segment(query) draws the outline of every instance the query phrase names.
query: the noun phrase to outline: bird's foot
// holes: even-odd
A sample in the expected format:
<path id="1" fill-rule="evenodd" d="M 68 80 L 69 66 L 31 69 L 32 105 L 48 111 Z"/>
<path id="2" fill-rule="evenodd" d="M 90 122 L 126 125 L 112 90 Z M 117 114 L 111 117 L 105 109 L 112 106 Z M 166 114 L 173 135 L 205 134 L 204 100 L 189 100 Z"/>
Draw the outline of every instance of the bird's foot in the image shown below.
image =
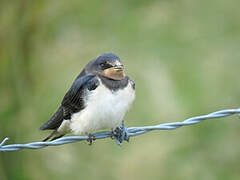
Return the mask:
<path id="1" fill-rule="evenodd" d="M 129 142 L 129 136 L 127 130 L 126 126 L 125 128 L 125 123 L 123 120 L 122 125 L 122 126 L 116 128 L 116 129 L 112 131 L 112 135 L 111 138 L 115 140 L 118 144 L 118 145 L 122 145 L 121 144 L 124 140 L 128 142 Z"/>
<path id="2" fill-rule="evenodd" d="M 122 133 L 121 127 L 116 127 L 113 131 L 112 129 L 112 133 L 111 137 L 112 139 L 116 139 L 119 140 L 120 144 L 122 141 L 122 137 L 121 139 Z"/>
<path id="3" fill-rule="evenodd" d="M 93 141 L 97 140 L 96 139 L 96 138 L 93 134 L 89 133 L 86 133 L 86 136 L 88 136 L 87 143 L 88 141 L 88 145 L 92 145 Z"/>

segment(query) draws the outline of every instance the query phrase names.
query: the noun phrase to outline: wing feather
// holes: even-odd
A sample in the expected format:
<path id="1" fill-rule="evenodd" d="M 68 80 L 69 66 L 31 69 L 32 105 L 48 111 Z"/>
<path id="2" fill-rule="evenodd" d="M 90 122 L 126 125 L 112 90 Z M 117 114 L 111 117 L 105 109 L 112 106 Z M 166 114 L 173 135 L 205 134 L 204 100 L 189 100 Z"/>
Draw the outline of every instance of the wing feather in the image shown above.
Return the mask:
<path id="1" fill-rule="evenodd" d="M 50 119 L 44 124 L 40 127 L 40 130 L 43 130 L 56 129 L 60 126 L 63 120 L 68 120 L 72 117 L 71 116 L 73 113 L 81 111 L 85 106 L 85 102 L 84 104 L 86 90 L 95 90 L 99 83 L 97 78 L 93 75 L 86 75 L 84 76 L 78 76 L 69 90 L 64 97 L 60 106 L 58 109 Z"/>

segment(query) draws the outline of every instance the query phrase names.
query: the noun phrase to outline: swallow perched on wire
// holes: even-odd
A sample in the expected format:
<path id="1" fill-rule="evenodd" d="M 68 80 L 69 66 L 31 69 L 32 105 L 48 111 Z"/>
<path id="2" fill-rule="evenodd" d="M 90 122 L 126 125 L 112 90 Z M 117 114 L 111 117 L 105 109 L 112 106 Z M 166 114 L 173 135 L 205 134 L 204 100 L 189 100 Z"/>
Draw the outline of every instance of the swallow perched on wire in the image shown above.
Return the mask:
<path id="1" fill-rule="evenodd" d="M 124 68 L 118 56 L 112 53 L 105 53 L 89 62 L 75 80 L 63 99 L 60 106 L 50 119 L 40 127 L 40 130 L 53 130 L 53 132 L 46 138 L 42 141 L 54 140 L 63 136 L 68 133 L 72 133 L 76 135 L 87 134 L 89 137 L 89 141 L 91 145 L 93 138 L 90 133 L 98 130 L 109 129 L 114 130 L 122 121 L 126 112 L 129 110 L 135 98 L 135 84 L 124 72 Z"/>

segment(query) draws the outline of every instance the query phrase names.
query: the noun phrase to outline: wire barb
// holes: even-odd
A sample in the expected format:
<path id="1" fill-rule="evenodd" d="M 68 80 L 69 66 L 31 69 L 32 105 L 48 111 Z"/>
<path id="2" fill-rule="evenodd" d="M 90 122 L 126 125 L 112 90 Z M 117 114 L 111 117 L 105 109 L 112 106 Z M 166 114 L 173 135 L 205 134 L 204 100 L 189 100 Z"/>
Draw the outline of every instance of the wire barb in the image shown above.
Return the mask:
<path id="1" fill-rule="evenodd" d="M 1 148 L 6 142 L 7 141 L 10 139 L 6 137 L 1 143 L 0 146 Z"/>
<path id="2" fill-rule="evenodd" d="M 137 136 L 154 130 L 171 130 L 179 128 L 185 126 L 193 125 L 201 122 L 208 119 L 213 119 L 225 117 L 230 116 L 236 114 L 240 115 L 240 109 L 226 109 L 228 110 L 223 110 L 211 113 L 206 115 L 189 118 L 181 122 L 174 122 L 161 124 L 153 126 L 133 127 L 126 128 L 125 126 L 125 122 L 123 122 L 121 127 L 119 127 L 120 131 L 120 132 L 115 135 L 114 139 L 117 143 L 119 146 L 124 141 L 129 141 L 129 137 L 133 136 Z M 18 151 L 22 149 L 39 149 L 44 148 L 48 146 L 57 146 L 65 144 L 73 143 L 85 140 L 89 139 L 88 138 L 88 136 L 67 136 L 69 137 L 64 137 L 48 142 L 35 142 L 24 144 L 15 144 L 5 145 L 5 144 L 8 139 L 9 138 L 6 138 L 1 142 L 0 147 L 0 151 L 4 152 L 5 151 Z M 101 131 L 103 132 L 98 132 L 92 135 L 97 139 L 102 139 L 110 137 L 114 136 L 112 135 L 114 134 L 110 131 Z"/>

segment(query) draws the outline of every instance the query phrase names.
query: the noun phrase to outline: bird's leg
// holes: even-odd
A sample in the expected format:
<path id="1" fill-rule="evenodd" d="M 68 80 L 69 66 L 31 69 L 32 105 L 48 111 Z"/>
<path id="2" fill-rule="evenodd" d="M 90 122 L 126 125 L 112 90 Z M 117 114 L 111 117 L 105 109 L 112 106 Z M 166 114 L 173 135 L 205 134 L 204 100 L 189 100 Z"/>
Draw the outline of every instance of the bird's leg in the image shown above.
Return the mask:
<path id="1" fill-rule="evenodd" d="M 97 139 L 96 138 L 93 134 L 89 133 L 85 133 L 86 135 L 87 137 L 88 135 L 87 143 L 88 141 L 88 145 L 92 145 L 93 141 Z"/>

